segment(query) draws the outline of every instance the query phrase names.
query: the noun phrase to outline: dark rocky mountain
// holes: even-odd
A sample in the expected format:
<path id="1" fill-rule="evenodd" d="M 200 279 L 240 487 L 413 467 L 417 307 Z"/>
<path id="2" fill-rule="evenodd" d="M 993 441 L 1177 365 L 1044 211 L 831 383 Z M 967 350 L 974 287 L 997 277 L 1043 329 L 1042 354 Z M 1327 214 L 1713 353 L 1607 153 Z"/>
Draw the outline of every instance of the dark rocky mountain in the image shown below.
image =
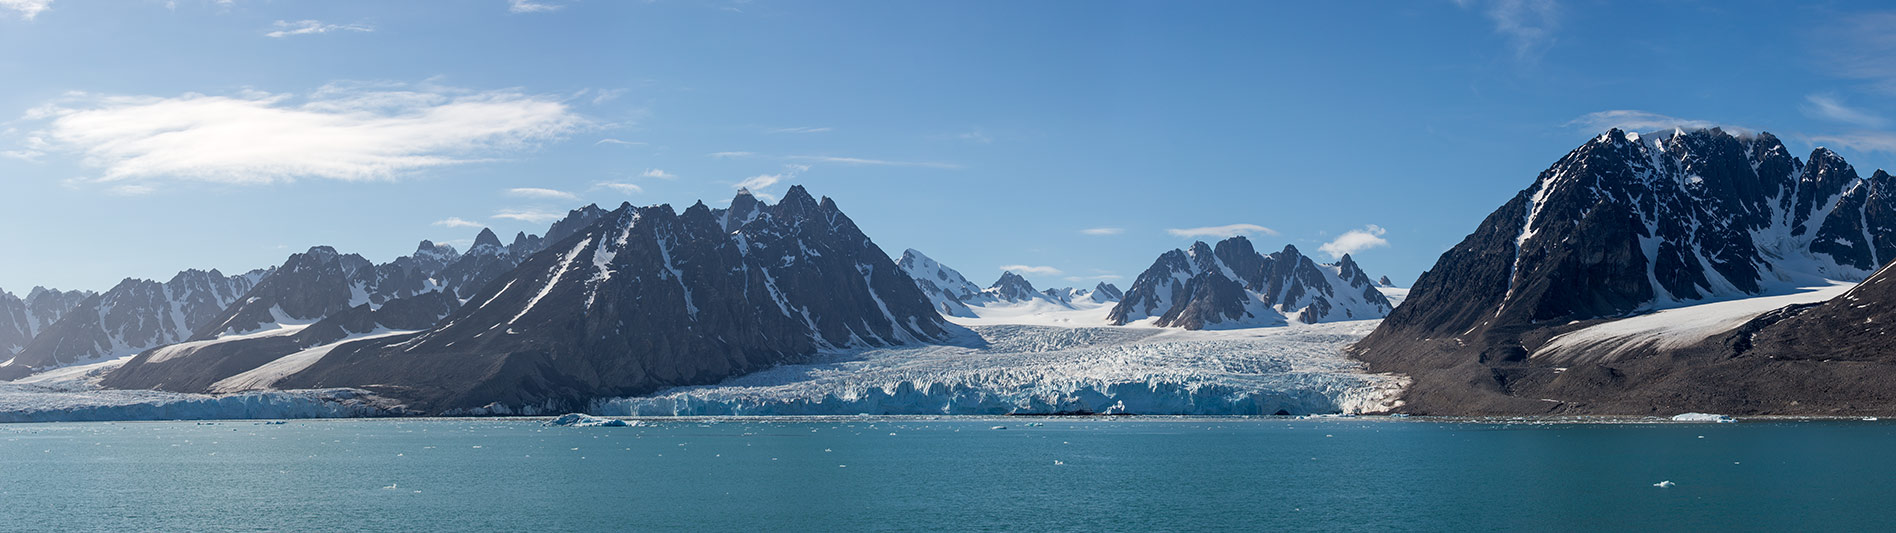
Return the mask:
<path id="1" fill-rule="evenodd" d="M 106 292 L 93 295 L 81 301 L 56 322 L 46 326 L 6 365 L 0 367 L 0 379 L 14 379 L 42 369 L 133 354 L 152 347 L 187 340 L 201 326 L 267 276 L 268 270 L 258 270 L 235 276 L 226 276 L 219 271 L 185 270 L 164 283 L 139 279 L 126 279 Z"/>
<path id="2" fill-rule="evenodd" d="M 60 319 L 94 293 L 80 290 L 62 291 L 35 286 L 24 299 L 0 289 L 0 355 L 9 358 L 16 354 L 42 330 Z"/>
<path id="3" fill-rule="evenodd" d="M 334 312 L 307 326 L 291 325 L 249 334 L 199 338 L 192 341 L 158 347 L 143 352 L 104 376 L 100 385 L 111 388 L 165 390 L 174 392 L 219 393 L 269 388 L 281 374 L 266 366 L 300 352 L 333 347 L 329 345 L 350 339 L 388 332 L 416 331 L 431 327 L 454 309 L 458 301 L 444 291 L 433 291 L 389 300 L 376 307 L 366 302 Z"/>
<path id="4" fill-rule="evenodd" d="M 1009 271 L 1004 271 L 1000 278 L 983 291 L 999 301 L 1014 302 L 1029 300 L 1035 298 L 1038 291 L 1024 278 Z"/>
<path id="5" fill-rule="evenodd" d="M 1386 287 L 1393 287 L 1394 285 L 1389 277 L 1385 275 L 1380 277 L 1377 282 L 1378 285 Z"/>
<path id="6" fill-rule="evenodd" d="M 467 252 L 441 270 L 438 278 L 442 285 L 453 289 L 456 293 L 465 297 L 513 269 L 521 261 L 544 248 L 545 244 L 557 242 L 592 224 L 608 213 L 594 204 L 570 211 L 565 217 L 551 225 L 545 238 L 518 232 L 511 245 L 503 245 L 493 230 L 484 228 L 477 236 L 474 244 Z"/>
<path id="7" fill-rule="evenodd" d="M 1100 302 L 1119 301 L 1124 298 L 1124 293 L 1112 283 L 1100 282 L 1092 290 L 1089 296 Z"/>
<path id="8" fill-rule="evenodd" d="M 1891 180 L 1881 170 L 1866 180 L 1838 155 L 1820 147 L 1805 161 L 1794 158 L 1772 134 L 1738 135 L 1713 129 L 1648 136 L 1612 130 L 1571 151 L 1485 220 L 1416 281 L 1405 303 L 1352 351 L 1375 370 L 1407 373 L 1416 381 L 1404 398 L 1413 412 L 1468 414 L 1491 413 L 1596 412 L 1625 405 L 1543 402 L 1556 365 L 1530 356 L 1553 336 L 1596 322 L 1696 302 L 1771 294 L 1826 279 L 1858 280 L 1877 265 L 1896 257 L 1896 214 L 1888 200 Z M 1619 362 L 1623 374 L 1634 363 Z M 1614 373 L 1612 379 L 1638 379 Z"/>
<path id="9" fill-rule="evenodd" d="M 1225 328 L 1285 324 L 1292 320 L 1303 323 L 1380 318 L 1393 307 L 1348 254 L 1334 264 L 1318 264 L 1290 246 L 1268 255 L 1259 254 L 1245 237 L 1231 237 L 1213 246 L 1198 241 L 1188 249 L 1167 251 L 1136 279 L 1109 315 L 1110 322 L 1121 325 L 1154 317 L 1156 326 L 1192 329 Z"/>
<path id="10" fill-rule="evenodd" d="M 777 205 L 765 205 L 742 193 L 727 210 L 713 210 L 700 203 L 678 213 L 666 205 L 640 208 L 625 205 L 522 262 L 517 268 L 469 295 L 465 304 L 426 332 L 346 343 L 275 383 L 282 388 L 360 387 L 403 401 L 412 409 L 427 413 L 576 410 L 599 398 L 644 394 L 666 387 L 709 383 L 783 363 L 801 361 L 826 348 L 876 346 L 941 339 L 948 327 L 910 277 L 899 268 L 827 197 L 819 202 L 799 186 L 791 188 Z"/>

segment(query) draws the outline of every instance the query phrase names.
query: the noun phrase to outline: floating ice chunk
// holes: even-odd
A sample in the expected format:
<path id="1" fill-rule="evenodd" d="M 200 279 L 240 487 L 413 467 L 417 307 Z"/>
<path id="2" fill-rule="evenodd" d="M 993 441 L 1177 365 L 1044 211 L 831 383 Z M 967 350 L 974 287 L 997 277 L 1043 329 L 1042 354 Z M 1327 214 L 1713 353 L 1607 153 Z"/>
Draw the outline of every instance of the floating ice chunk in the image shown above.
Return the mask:
<path id="1" fill-rule="evenodd" d="M 1653 486 L 1663 488 L 1670 488 L 1676 486 L 1676 483 L 1667 480 L 1657 483 L 1653 484 Z"/>
<path id="2" fill-rule="evenodd" d="M 1734 418 L 1726 415 L 1693 412 L 1695 413 L 1683 413 L 1672 417 L 1671 420 L 1678 422 L 1705 422 L 1728 423 L 1736 422 Z"/>
<path id="3" fill-rule="evenodd" d="M 1003 425 L 995 425 L 997 426 L 993 426 L 989 429 L 996 430 L 1003 430 L 1008 429 L 1007 426 Z"/>
<path id="4" fill-rule="evenodd" d="M 558 417 L 545 423 L 544 426 L 549 427 L 627 427 L 632 425 L 623 420 L 598 417 L 577 413 L 569 413 Z"/>

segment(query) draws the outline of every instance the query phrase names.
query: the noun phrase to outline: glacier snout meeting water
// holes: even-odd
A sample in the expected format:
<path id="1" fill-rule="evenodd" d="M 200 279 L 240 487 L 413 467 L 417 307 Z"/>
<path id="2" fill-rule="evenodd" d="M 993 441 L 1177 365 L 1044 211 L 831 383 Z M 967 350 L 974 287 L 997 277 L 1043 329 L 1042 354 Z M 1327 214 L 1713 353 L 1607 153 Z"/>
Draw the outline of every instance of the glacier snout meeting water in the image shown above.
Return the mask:
<path id="1" fill-rule="evenodd" d="M 911 414 L 996 415 L 1021 414 L 1135 414 L 1240 415 L 1370 413 L 1393 409 L 1406 377 L 1370 374 L 1341 354 L 1342 347 L 1364 336 L 1378 324 L 1374 320 L 1215 332 L 1123 327 L 1066 327 L 1031 325 L 972 325 L 950 344 L 885 348 L 825 354 L 811 364 L 785 365 L 706 386 L 672 388 L 647 397 L 619 398 L 594 403 L 594 414 L 621 416 Z"/>

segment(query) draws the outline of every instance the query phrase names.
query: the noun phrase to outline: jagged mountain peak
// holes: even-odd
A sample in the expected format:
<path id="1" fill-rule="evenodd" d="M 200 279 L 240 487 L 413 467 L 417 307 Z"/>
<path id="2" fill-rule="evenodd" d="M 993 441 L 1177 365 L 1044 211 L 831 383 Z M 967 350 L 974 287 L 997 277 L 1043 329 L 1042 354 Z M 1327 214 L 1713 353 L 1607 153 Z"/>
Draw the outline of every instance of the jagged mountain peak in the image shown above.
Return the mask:
<path id="1" fill-rule="evenodd" d="M 1370 282 L 1353 260 L 1335 265 L 1320 265 L 1301 254 L 1294 246 L 1286 245 L 1281 251 L 1266 255 L 1257 253 L 1248 238 L 1236 236 L 1222 240 L 1215 247 L 1196 241 L 1189 249 L 1166 252 L 1137 278 L 1108 316 L 1111 323 L 1122 324 L 1151 319 L 1158 326 L 1176 326 L 1190 329 L 1221 328 L 1283 324 L 1291 320 L 1307 323 L 1340 320 L 1376 318 L 1386 315 L 1393 306 Z"/>
<path id="2" fill-rule="evenodd" d="M 1038 292 L 1026 279 L 1010 271 L 1004 271 L 999 278 L 984 291 L 1002 300 L 1009 301 L 1019 301 L 1033 298 Z"/>
<path id="3" fill-rule="evenodd" d="M 484 247 L 501 248 L 504 246 L 496 234 L 489 228 L 483 228 L 476 237 L 473 246 L 476 249 Z"/>

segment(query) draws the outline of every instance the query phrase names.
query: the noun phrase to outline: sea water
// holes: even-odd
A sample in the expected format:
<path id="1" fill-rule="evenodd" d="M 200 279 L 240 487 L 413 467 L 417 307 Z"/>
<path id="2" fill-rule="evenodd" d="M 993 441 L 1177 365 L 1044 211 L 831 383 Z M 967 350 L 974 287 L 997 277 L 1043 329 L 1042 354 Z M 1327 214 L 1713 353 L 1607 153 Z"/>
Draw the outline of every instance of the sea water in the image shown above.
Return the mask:
<path id="1" fill-rule="evenodd" d="M 1524 424 L 1358 419 L 1224 418 L 842 418 L 645 420 L 632 427 L 547 427 L 531 419 L 448 419 L 0 424 L 0 529 L 59 531 L 308 531 L 869 530 L 1137 531 L 1306 529 L 1376 531 L 1600 530 L 1605 529 L 1782 530 L 1890 530 L 1889 504 L 1896 501 L 1896 424 L 1852 421 L 1778 421 L 1729 424 Z"/>

